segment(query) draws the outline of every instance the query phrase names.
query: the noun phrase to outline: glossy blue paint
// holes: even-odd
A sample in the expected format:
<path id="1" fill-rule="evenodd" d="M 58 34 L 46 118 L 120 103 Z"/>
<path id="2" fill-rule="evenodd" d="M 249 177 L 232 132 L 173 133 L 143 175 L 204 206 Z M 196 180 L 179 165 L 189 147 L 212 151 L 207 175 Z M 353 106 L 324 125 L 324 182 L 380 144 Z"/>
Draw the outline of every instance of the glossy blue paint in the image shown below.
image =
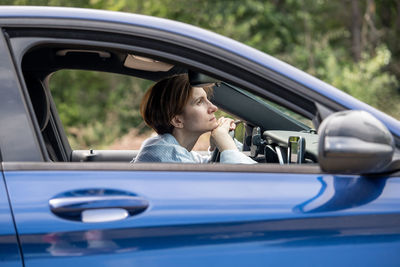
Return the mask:
<path id="1" fill-rule="evenodd" d="M 126 264 L 132 266 L 180 266 L 229 265 L 264 266 L 268 264 L 284 266 L 308 266 L 312 265 L 337 266 L 356 262 L 361 266 L 372 266 L 377 264 L 377 258 L 383 266 L 396 266 L 400 249 L 400 207 L 399 202 L 400 178 L 379 178 L 373 179 L 364 177 L 299 174 L 251 173 L 148 172 L 88 171 L 13 171 L 5 173 L 25 257 L 26 266 L 61 265 L 83 266 L 88 265 L 104 266 Z M 142 197 L 150 201 L 150 208 L 143 213 L 124 220 L 105 223 L 83 223 L 61 219 L 50 212 L 49 202 L 54 196 L 72 191 L 93 188 L 93 184 L 99 189 L 122 190 Z M 360 198 L 348 193 L 348 187 L 355 189 L 359 188 Z"/>
<path id="2" fill-rule="evenodd" d="M 392 133 L 400 137 L 400 126 L 397 120 L 378 110 L 358 100 L 338 89 L 294 67 L 262 52 L 226 37 L 217 34 L 197 27 L 182 23 L 165 19 L 141 15 L 100 10 L 72 8 L 50 7 L 0 7 L 0 18 L 16 18 L 21 19 L 25 18 L 34 19 L 48 18 L 55 19 L 82 20 L 109 23 L 122 25 L 135 26 L 168 32 L 187 37 L 225 50 L 256 63 L 296 82 L 340 104 L 348 109 L 356 109 L 368 111 L 384 123 Z"/>
<path id="3" fill-rule="evenodd" d="M 9 203 L 6 189 L 1 171 L 0 172 L 0 267 L 19 267 L 23 266 L 19 250 L 16 233 L 13 221 Z"/>
<path id="4" fill-rule="evenodd" d="M 330 177 L 322 176 L 317 178 L 321 184 L 321 188 L 318 194 L 314 197 L 295 207 L 295 210 L 305 213 L 319 212 L 343 210 L 345 209 L 357 207 L 371 202 L 380 197 L 385 186 L 387 179 L 384 178 L 380 179 L 365 177 L 361 179 L 358 177 L 334 177 Z"/>

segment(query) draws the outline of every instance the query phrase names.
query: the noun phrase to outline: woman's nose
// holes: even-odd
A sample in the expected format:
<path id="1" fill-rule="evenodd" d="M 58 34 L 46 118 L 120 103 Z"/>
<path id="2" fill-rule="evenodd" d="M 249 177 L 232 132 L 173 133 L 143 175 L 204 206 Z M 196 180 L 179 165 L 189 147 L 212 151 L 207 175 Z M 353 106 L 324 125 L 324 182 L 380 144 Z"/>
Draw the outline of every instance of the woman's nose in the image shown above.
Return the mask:
<path id="1" fill-rule="evenodd" d="M 209 102 L 210 107 L 209 108 L 209 113 L 213 113 L 217 111 L 218 109 L 217 105 L 216 107 L 212 102 Z"/>

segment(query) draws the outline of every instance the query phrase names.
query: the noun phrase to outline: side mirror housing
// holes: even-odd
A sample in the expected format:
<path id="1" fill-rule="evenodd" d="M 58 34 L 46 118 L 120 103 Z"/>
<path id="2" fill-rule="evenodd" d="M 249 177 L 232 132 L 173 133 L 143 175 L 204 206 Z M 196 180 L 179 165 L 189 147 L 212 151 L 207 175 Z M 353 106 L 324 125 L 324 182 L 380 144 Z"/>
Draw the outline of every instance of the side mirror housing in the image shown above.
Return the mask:
<path id="1" fill-rule="evenodd" d="M 335 173 L 358 174 L 369 174 L 378 173 L 384 171 L 386 166 L 391 163 L 395 149 L 394 140 L 389 130 L 377 119 L 369 113 L 364 111 L 351 110 L 349 111 L 343 111 L 332 114 L 323 121 L 319 129 L 318 161 L 322 170 L 326 172 Z"/>

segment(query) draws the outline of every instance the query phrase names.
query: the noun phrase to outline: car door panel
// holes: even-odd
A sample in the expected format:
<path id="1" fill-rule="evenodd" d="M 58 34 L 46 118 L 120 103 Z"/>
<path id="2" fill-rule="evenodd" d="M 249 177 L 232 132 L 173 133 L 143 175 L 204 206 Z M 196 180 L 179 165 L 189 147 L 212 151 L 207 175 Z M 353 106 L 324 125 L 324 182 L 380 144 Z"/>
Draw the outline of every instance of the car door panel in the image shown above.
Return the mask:
<path id="1" fill-rule="evenodd" d="M 26 266 L 61 265 L 74 265 L 79 266 L 95 264 L 99 266 L 118 265 L 182 266 L 227 265 L 263 265 L 270 264 L 307 266 L 323 264 L 327 266 L 345 265 L 353 260 L 367 267 L 379 257 L 384 266 L 393 266 L 400 247 L 400 233 L 399 198 L 396 194 L 400 188 L 400 178 L 394 178 L 373 180 L 364 177 L 305 174 L 213 172 L 122 171 L 48 171 L 6 171 L 5 174 L 23 249 Z M 103 223 L 86 223 L 63 219 L 50 212 L 49 200 L 60 194 L 84 189 L 101 191 L 116 190 L 132 193 L 149 201 L 149 208 L 141 213 L 123 220 Z M 364 188 L 365 194 L 355 198 L 345 190 L 352 183 Z"/>
<path id="2" fill-rule="evenodd" d="M 19 249 L 17 237 L 8 199 L 7 193 L 1 170 L 0 171 L 0 266 L 5 267 L 18 267 L 23 266 L 21 257 Z"/>

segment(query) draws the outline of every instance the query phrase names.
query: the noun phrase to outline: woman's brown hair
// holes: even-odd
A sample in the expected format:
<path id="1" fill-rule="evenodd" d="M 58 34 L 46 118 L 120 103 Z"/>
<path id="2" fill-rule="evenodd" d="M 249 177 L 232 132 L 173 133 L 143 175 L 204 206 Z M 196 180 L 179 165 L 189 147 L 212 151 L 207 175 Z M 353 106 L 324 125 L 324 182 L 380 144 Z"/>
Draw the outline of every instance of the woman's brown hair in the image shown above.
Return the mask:
<path id="1" fill-rule="evenodd" d="M 140 107 L 140 111 L 145 123 L 159 134 L 172 133 L 174 127 L 171 123 L 172 117 L 183 113 L 183 110 L 186 104 L 190 99 L 192 91 L 192 87 L 190 84 L 189 79 L 187 74 L 179 74 L 160 80 L 148 89 L 142 100 Z M 203 87 L 207 94 L 209 95 L 213 89 L 210 85 L 206 87 Z"/>

